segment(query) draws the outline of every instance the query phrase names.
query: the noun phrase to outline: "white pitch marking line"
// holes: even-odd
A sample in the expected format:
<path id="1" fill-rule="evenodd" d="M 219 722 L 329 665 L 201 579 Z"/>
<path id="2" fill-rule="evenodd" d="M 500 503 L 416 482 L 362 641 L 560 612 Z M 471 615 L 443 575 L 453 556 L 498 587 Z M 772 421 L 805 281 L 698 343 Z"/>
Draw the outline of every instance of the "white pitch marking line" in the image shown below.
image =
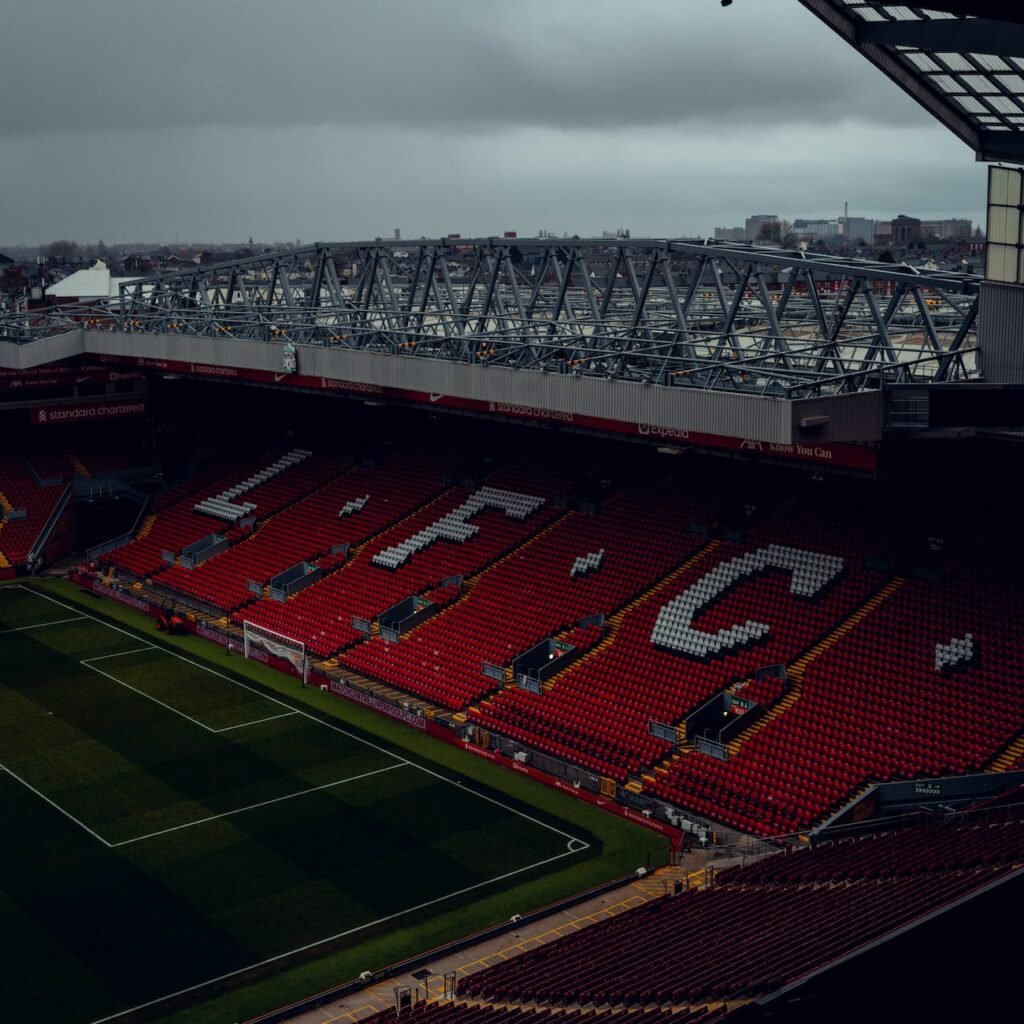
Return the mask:
<path id="1" fill-rule="evenodd" d="M 22 778 L 9 768 L 0 763 L 0 770 L 5 771 L 25 787 L 106 846 L 110 849 L 114 845 L 100 835 L 92 829 Z"/>
<path id="2" fill-rule="evenodd" d="M 164 702 L 125 682 L 95 666 L 85 661 L 79 663 L 89 669 L 149 700 L 171 712 L 176 714 L 208 732 L 213 733 L 217 732 L 213 728 Z"/>
<path id="3" fill-rule="evenodd" d="M 84 619 L 88 616 L 82 615 L 78 615 L 73 617 L 41 623 L 32 624 L 20 627 L 17 627 L 0 630 L 0 635 L 4 635 L 29 630 L 47 627 L 80 620 Z"/>
<path id="4" fill-rule="evenodd" d="M 120 847 L 220 819 L 255 809 L 364 779 L 389 771 L 406 766 L 402 764 L 392 764 L 380 769 L 375 770 L 267 800 L 219 814 L 209 816 L 129 839 L 109 844 L 113 848 Z"/>
<path id="5" fill-rule="evenodd" d="M 210 979 L 93 1021 L 91 1024 L 103 1024 L 135 1012 L 223 981 L 238 975 L 270 964 L 376 926 L 481 888 L 546 865 L 572 855 L 567 851 L 449 893 L 332 935 Z"/>
<path id="6" fill-rule="evenodd" d="M 400 758 L 392 752 L 335 724 L 323 720 L 307 711 L 294 707 L 275 697 L 271 697 L 240 681 L 182 655 L 169 648 L 158 646 L 159 650 L 268 700 L 311 720 L 319 725 L 344 735 L 402 763 L 408 763 L 420 770 L 481 799 L 485 800 L 568 840 L 576 837 L 502 802 L 463 785 L 460 780 L 449 778 L 417 762 Z M 19 583 L 14 586 L 74 612 L 75 607 L 44 593 L 30 589 Z M 137 635 L 87 613 L 82 613 L 88 618 L 136 640 L 143 639 Z"/>
<path id="7" fill-rule="evenodd" d="M 297 711 L 293 710 L 284 713 L 256 720 L 220 728 L 212 731 L 217 733 L 221 733 L 279 719 L 297 714 Z M 397 764 L 391 767 L 398 767 Z"/>
<path id="8" fill-rule="evenodd" d="M 415 762 L 398 758 L 391 751 L 299 708 L 292 707 L 283 701 L 266 695 L 238 680 L 162 646 L 153 645 L 159 650 L 290 710 L 322 726 L 337 732 L 393 758 L 398 762 L 394 767 L 407 764 L 450 784 L 459 786 L 466 792 L 488 801 L 555 833 L 580 844 L 575 852 L 568 849 L 564 852 L 406 909 L 266 959 L 236 970 L 93 1021 L 91 1024 L 103 1024 L 170 999 L 187 994 L 238 975 L 378 925 L 483 887 L 549 864 L 589 848 L 590 844 L 488 796 L 463 786 L 459 780 L 449 779 Z M 83 613 L 86 618 L 137 640 L 142 639 L 135 634 L 89 614 Z M 15 583 L 14 587 L 43 598 L 69 610 L 76 609 L 53 597 Z"/>
<path id="9" fill-rule="evenodd" d="M 124 656 L 159 649 L 153 645 L 126 651 L 119 652 L 85 659 L 81 659 L 83 664 L 87 664 L 95 661 Z"/>

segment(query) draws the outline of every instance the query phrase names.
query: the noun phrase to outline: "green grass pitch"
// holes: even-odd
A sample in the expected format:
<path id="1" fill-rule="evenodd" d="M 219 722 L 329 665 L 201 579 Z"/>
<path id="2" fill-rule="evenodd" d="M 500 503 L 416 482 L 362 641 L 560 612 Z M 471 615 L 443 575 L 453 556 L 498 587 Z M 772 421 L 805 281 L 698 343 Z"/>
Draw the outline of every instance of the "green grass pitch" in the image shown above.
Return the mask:
<path id="1" fill-rule="evenodd" d="M 0 812 L 4 824 L 0 850 L 0 1021 L 35 1020 L 81 1024 L 117 1019 L 137 1008 L 162 1008 L 166 996 L 223 987 L 375 936 L 593 855 L 597 845 L 586 831 L 525 807 L 346 726 L 311 714 L 301 702 L 281 699 L 235 675 L 208 666 L 43 593 L 10 586 L 0 588 Z"/>

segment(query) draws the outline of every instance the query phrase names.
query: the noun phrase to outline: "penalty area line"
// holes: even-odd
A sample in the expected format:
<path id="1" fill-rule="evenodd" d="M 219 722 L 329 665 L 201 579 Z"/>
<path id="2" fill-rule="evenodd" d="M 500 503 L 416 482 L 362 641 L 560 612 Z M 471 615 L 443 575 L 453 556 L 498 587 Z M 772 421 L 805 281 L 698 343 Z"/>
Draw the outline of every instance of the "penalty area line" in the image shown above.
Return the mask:
<path id="1" fill-rule="evenodd" d="M 228 726 L 213 730 L 215 733 L 222 733 L 263 723 L 299 714 L 294 710 L 284 713 L 246 722 Z M 397 764 L 391 767 L 398 767 Z"/>
<path id="2" fill-rule="evenodd" d="M 547 865 L 573 855 L 573 851 L 567 851 L 431 899 L 418 904 L 273 956 L 138 1005 L 95 1020 L 90 1024 L 104 1024 L 136 1012 L 202 989 L 245 973 L 274 963 L 377 926 L 479 889 Z"/>
<path id="3" fill-rule="evenodd" d="M 0 764 L 0 770 L 5 772 L 26 788 L 92 836 L 109 849 L 116 845 L 111 843 L 58 804 L 18 775 L 5 765 Z"/>
<path id="4" fill-rule="evenodd" d="M 47 622 L 31 624 L 20 627 L 14 627 L 0 630 L 0 635 L 3 635 L 52 626 L 82 620 L 86 618 L 85 614 L 76 616 Z"/>
<path id="5" fill-rule="evenodd" d="M 118 842 L 108 844 L 113 848 L 117 848 L 160 836 L 248 811 L 361 780 L 405 766 L 404 764 L 393 764 L 386 767 L 281 796 L 238 808 L 218 814 L 205 817 L 140 836 Z"/>
<path id="6" fill-rule="evenodd" d="M 559 828 L 502 801 L 463 784 L 462 779 L 452 778 L 417 761 L 404 758 L 376 743 L 294 705 L 262 692 L 254 687 L 162 645 L 153 645 L 159 650 L 219 678 L 261 697 L 270 702 L 304 717 L 322 726 L 358 742 L 391 758 L 402 764 L 408 764 L 444 783 L 458 787 L 464 792 L 501 808 L 567 840 L 576 838 L 579 843 L 584 841 Z M 83 611 L 84 616 L 136 640 L 144 640 L 145 638 Z M 20 585 L 14 585 L 68 610 L 75 611 L 77 608 L 51 596 Z"/>

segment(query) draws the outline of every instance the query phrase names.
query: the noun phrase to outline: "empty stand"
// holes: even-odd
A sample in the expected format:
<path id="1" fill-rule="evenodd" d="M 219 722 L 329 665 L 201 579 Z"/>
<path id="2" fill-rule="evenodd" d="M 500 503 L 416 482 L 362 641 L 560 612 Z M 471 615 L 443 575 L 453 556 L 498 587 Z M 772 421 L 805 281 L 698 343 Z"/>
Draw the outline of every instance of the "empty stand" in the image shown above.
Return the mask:
<path id="1" fill-rule="evenodd" d="M 505 666 L 530 646 L 571 627 L 585 615 L 610 612 L 654 582 L 702 543 L 677 527 L 689 509 L 676 480 L 665 484 L 645 486 L 613 497 L 596 515 L 573 511 L 475 580 L 470 591 L 455 607 L 418 628 L 396 645 L 376 638 L 347 652 L 342 660 L 348 666 L 453 709 L 461 707 L 495 687 L 481 672 L 482 661 Z M 575 569 L 580 558 L 597 549 L 605 551 L 599 566 L 581 574 Z M 546 703 L 538 701 L 539 715 L 545 717 Z M 588 648 L 594 638 L 585 633 Z"/>
<path id="2" fill-rule="evenodd" d="M 759 996 L 771 992 L 837 960 L 1004 876 L 1024 859 L 1024 835 L 1018 811 L 1014 819 L 938 829 L 934 826 L 784 856 L 728 873 L 722 886 L 660 898 L 459 980 L 459 994 L 496 1001 L 520 1000 L 561 1004 L 662 1005 Z M 962 854 L 962 862 L 949 859 L 949 846 Z M 874 870 L 875 862 L 893 870 Z"/>
<path id="3" fill-rule="evenodd" d="M 284 604 L 266 600 L 245 610 L 245 618 L 304 641 L 316 655 L 325 657 L 362 636 L 351 624 L 352 616 L 371 619 L 404 598 L 430 590 L 452 575 L 469 575 L 528 538 L 558 514 L 549 501 L 560 480 L 552 465 L 513 465 L 492 472 L 482 486 L 515 494 L 524 499 L 542 499 L 542 504 L 528 501 L 496 507 L 473 500 L 482 488 L 454 488 L 376 538 L 338 570 Z M 430 543 L 418 547 L 416 554 L 396 562 L 390 553 L 381 565 L 376 556 L 405 549 L 407 540 L 435 533 Z M 448 535 L 433 530 L 439 523 L 460 525 Z M 393 481 L 400 501 L 405 487 L 415 481 Z M 423 480 L 413 492 L 422 502 L 424 495 Z M 422 470 L 436 481 L 438 473 L 424 465 Z M 466 505 L 476 506 L 470 519 L 465 516 Z"/>
<path id="4" fill-rule="evenodd" d="M 652 786 L 653 792 L 751 832 L 782 833 L 806 827 L 843 803 L 868 781 L 935 777 L 981 771 L 1015 738 L 1024 715 L 1024 693 L 1016 682 L 1020 645 L 1012 638 L 1023 609 L 1017 562 L 998 548 L 978 546 L 958 561 L 941 582 L 908 581 L 847 633 L 807 663 L 800 700 L 744 743 L 728 763 L 693 754 L 680 757 Z M 971 632 L 977 656 L 948 670 L 936 666 L 936 649 Z"/>
<path id="5" fill-rule="evenodd" d="M 264 518 L 297 500 L 335 475 L 339 469 L 338 460 L 324 456 L 313 456 L 293 464 L 284 470 L 267 476 L 253 487 L 249 483 L 275 461 L 275 457 L 265 457 L 243 464 L 235 463 L 234 471 L 219 474 L 198 492 L 186 483 L 174 494 L 154 503 L 152 516 L 131 542 L 105 556 L 104 560 L 137 577 L 152 576 L 166 566 L 161 552 L 179 553 L 182 549 L 208 535 L 223 530 L 226 524 L 211 516 L 194 510 L 207 499 L 239 485 L 246 485 L 246 497 L 254 517 Z"/>
<path id="6" fill-rule="evenodd" d="M 885 540 L 850 509 L 821 509 L 811 505 L 785 508 L 752 529 L 745 545 L 723 542 L 708 546 L 699 560 L 625 612 L 609 640 L 558 678 L 551 691 L 541 696 L 508 688 L 469 716 L 477 723 L 621 781 L 672 750 L 670 744 L 647 734 L 651 719 L 672 724 L 733 681 L 742 680 L 760 666 L 792 660 L 862 602 L 884 581 L 884 576 L 863 569 L 863 555 Z M 683 536 L 694 552 L 702 540 Z M 678 791 L 671 798 L 686 804 Z"/>
<path id="7" fill-rule="evenodd" d="M 257 598 L 247 589 L 250 580 L 264 585 L 276 574 L 301 561 L 314 561 L 327 572 L 344 563 L 345 554 L 330 555 L 331 549 L 346 544 L 358 544 L 442 489 L 439 477 L 432 471 L 422 472 L 420 460 L 396 455 L 379 467 L 350 467 L 343 475 L 262 524 L 249 537 L 191 570 L 175 567 L 159 575 L 160 584 L 229 612 Z M 404 482 L 406 500 L 399 499 Z"/>
<path id="8" fill-rule="evenodd" d="M 0 520 L 0 569 L 25 565 L 32 546 L 61 497 L 63 490 L 61 486 L 40 486 L 26 464 L 16 456 L 0 454 L 0 507 L 6 512 L 25 510 L 26 517 Z"/>

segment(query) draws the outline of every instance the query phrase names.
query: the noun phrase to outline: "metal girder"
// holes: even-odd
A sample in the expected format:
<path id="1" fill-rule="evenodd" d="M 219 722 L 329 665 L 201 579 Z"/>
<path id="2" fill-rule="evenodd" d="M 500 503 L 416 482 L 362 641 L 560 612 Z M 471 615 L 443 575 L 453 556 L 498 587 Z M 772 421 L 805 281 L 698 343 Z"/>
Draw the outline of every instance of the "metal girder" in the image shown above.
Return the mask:
<path id="1" fill-rule="evenodd" d="M 976 376 L 973 338 L 979 278 L 971 275 L 738 244 L 694 240 L 480 239 L 319 244 L 142 279 L 122 285 L 121 302 L 77 314 L 120 329 L 361 349 L 403 358 L 435 359 L 619 379 L 658 385 L 791 397 L 825 395 L 877 388 L 885 383 L 967 379 Z M 66 329 L 77 321 L 69 310 L 0 319 L 0 336 L 21 340 Z"/>

